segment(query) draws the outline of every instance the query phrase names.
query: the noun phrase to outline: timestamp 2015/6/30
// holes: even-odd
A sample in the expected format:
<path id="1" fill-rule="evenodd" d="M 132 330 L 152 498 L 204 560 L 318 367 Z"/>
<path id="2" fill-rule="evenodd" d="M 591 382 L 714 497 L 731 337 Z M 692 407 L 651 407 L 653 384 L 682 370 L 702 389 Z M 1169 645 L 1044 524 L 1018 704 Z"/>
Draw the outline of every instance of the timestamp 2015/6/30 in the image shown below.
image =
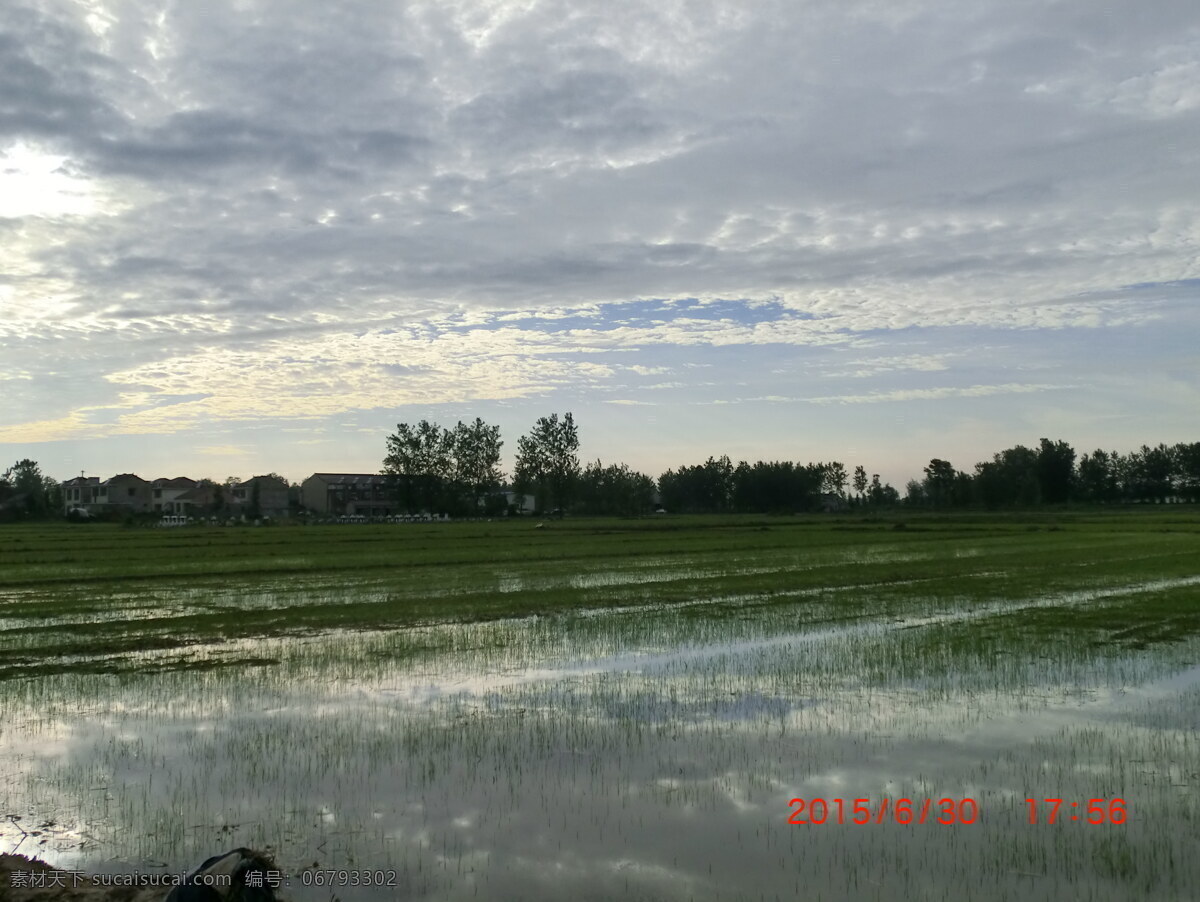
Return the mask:
<path id="1" fill-rule="evenodd" d="M 787 823 L 797 825 L 851 824 L 860 825 L 894 823 L 903 825 L 933 823 L 945 825 L 976 823 L 979 813 L 978 803 L 972 798 L 913 799 L 907 798 L 884 798 L 874 801 L 867 798 L 846 799 L 817 797 L 812 799 L 792 798 L 789 803 L 791 810 Z"/>
<path id="2" fill-rule="evenodd" d="M 909 798 L 853 799 L 815 797 L 790 799 L 787 823 L 800 826 L 834 824 L 862 825 L 892 823 L 903 825 L 933 823 L 945 825 L 977 823 L 979 815 L 979 803 L 971 797 L 914 800 Z M 1126 823 L 1127 813 L 1123 797 L 1093 798 L 1086 801 L 1065 801 L 1059 798 L 1025 799 L 1029 824 L 1055 824 L 1061 821 L 1119 825 Z"/>

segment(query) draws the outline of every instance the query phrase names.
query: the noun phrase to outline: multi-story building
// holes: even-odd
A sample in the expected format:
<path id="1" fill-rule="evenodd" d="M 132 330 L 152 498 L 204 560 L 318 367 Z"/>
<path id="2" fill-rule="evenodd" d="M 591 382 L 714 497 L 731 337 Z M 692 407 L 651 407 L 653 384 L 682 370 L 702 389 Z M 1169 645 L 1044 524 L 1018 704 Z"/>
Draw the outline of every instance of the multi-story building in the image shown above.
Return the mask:
<path id="1" fill-rule="evenodd" d="M 101 484 L 97 503 L 109 510 L 144 512 L 151 510 L 152 497 L 151 482 L 131 473 L 114 476 Z"/>
<path id="2" fill-rule="evenodd" d="M 253 511 L 260 517 L 280 518 L 289 516 L 289 487 L 286 480 L 274 474 L 262 476 L 256 476 L 232 487 L 230 502 L 242 508 L 243 513 L 249 516 Z"/>
<path id="3" fill-rule="evenodd" d="M 154 510 L 160 511 L 164 514 L 183 514 L 187 513 L 188 502 L 182 498 L 197 486 L 197 481 L 186 477 L 156 478 L 151 484 L 152 506 Z"/>
<path id="4" fill-rule="evenodd" d="M 198 517 L 210 514 L 216 506 L 218 486 L 209 481 L 198 482 L 191 488 L 176 496 L 173 502 L 175 516 Z"/>
<path id="5" fill-rule="evenodd" d="M 152 510 L 152 494 L 151 483 L 134 474 L 120 474 L 102 482 L 98 477 L 79 476 L 62 483 L 64 513 L 81 508 L 92 514 L 110 512 L 146 512 Z"/>
<path id="6" fill-rule="evenodd" d="M 205 516 L 215 513 L 225 516 L 251 516 L 281 518 L 289 515 L 289 485 L 283 478 L 274 475 L 258 476 L 229 487 L 219 486 L 207 481 L 200 482 L 188 477 L 159 478 L 149 482 L 133 474 L 121 474 L 104 481 L 96 477 L 79 476 L 62 482 L 64 514 L 80 508 L 93 515 L 117 511 L 140 512 L 158 512 L 165 516 Z"/>
<path id="7" fill-rule="evenodd" d="M 82 475 L 63 481 L 61 484 L 64 509 L 64 514 L 76 509 L 90 510 L 90 505 L 95 503 L 100 483 L 99 477 L 89 477 Z"/>
<path id="8" fill-rule="evenodd" d="M 370 517 L 387 516 L 400 513 L 385 475 L 375 474 L 315 473 L 301 484 L 301 499 L 303 506 L 317 513 L 333 516 L 358 515 Z"/>

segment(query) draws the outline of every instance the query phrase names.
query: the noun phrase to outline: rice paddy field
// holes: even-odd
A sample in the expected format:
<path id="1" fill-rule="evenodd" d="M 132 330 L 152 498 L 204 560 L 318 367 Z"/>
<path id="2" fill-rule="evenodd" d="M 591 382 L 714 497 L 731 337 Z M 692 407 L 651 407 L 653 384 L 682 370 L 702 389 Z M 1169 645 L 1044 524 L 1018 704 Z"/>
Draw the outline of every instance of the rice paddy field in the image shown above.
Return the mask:
<path id="1" fill-rule="evenodd" d="M 178 872 L 236 845 L 270 850 L 290 900 L 1064 900 L 1194 900 L 1200 891 L 1200 511 L 1157 509 L 1024 516 L 689 518 L 372 526 L 156 530 L 68 524 L 0 530 L 0 851 L 36 855 L 57 866 L 91 873 Z"/>

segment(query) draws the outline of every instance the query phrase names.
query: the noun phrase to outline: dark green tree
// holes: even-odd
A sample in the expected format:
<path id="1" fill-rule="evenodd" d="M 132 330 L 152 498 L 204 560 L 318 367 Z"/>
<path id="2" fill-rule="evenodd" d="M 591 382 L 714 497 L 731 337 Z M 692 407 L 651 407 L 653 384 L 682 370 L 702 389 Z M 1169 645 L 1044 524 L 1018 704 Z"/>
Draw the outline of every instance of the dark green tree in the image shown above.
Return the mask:
<path id="1" fill-rule="evenodd" d="M 822 464 L 823 472 L 823 491 L 845 498 L 845 491 L 848 481 L 848 476 L 846 468 L 841 462 L 835 461 L 828 464 Z"/>
<path id="2" fill-rule="evenodd" d="M 719 457 L 709 457 L 704 464 L 680 467 L 677 471 L 669 470 L 659 478 L 659 489 L 663 504 L 671 511 L 714 513 L 733 511 L 735 504 L 735 468 L 728 456 L 723 455 Z"/>
<path id="3" fill-rule="evenodd" d="M 824 479 L 824 466 L 819 464 L 798 465 L 790 461 L 759 461 L 753 464 L 741 461 L 734 472 L 734 501 L 736 511 L 751 513 L 792 513 L 813 510 L 818 506 Z"/>
<path id="4" fill-rule="evenodd" d="M 556 413 L 539 419 L 530 433 L 519 438 L 514 473 L 514 487 L 518 493 L 537 495 L 539 507 L 544 510 L 555 508 L 564 509 L 569 505 L 581 471 L 578 455 L 579 441 L 577 428 L 572 413 L 568 412 L 560 419 Z"/>
<path id="5" fill-rule="evenodd" d="M 1034 507 L 1041 502 L 1040 485 L 1038 477 L 1038 452 L 1023 446 L 1016 446 L 995 454 L 992 461 L 976 464 L 975 486 L 981 502 L 988 508 L 1008 506 Z"/>
<path id="6" fill-rule="evenodd" d="M 926 495 L 924 482 L 913 480 L 907 481 L 906 488 L 906 493 L 903 500 L 906 506 L 917 508 L 927 506 L 928 502 Z"/>
<path id="7" fill-rule="evenodd" d="M 1145 445 L 1128 456 L 1127 465 L 1127 488 L 1130 500 L 1163 502 L 1173 489 L 1172 476 L 1175 469 L 1172 449 L 1161 443 L 1153 448 Z"/>
<path id="8" fill-rule="evenodd" d="M 421 508 L 430 513 L 437 513 L 446 496 L 446 484 L 452 472 L 453 438 L 450 432 L 426 420 L 421 420 L 414 426 L 404 423 L 398 424 L 396 432 L 386 438 L 387 453 L 383 461 L 382 473 L 390 478 L 395 497 L 411 513 Z"/>
<path id="9" fill-rule="evenodd" d="M 499 463 L 502 444 L 499 426 L 492 426 L 477 418 L 470 424 L 458 422 L 449 438 L 452 454 L 452 481 L 455 487 L 456 507 L 463 508 L 473 514 L 477 514 L 484 500 L 498 489 L 503 478 Z"/>
<path id="10" fill-rule="evenodd" d="M 654 482 L 649 476 L 635 471 L 624 464 L 605 466 L 598 460 L 584 468 L 579 481 L 577 493 L 580 509 L 587 514 L 632 516 L 650 512 L 653 507 Z"/>
<path id="11" fill-rule="evenodd" d="M 1077 471 L 1077 485 L 1079 493 L 1084 500 L 1093 503 L 1113 503 L 1120 499 L 1120 488 L 1117 467 L 1117 453 L 1109 454 L 1100 448 L 1089 454 L 1084 454 L 1079 461 Z"/>
<path id="12" fill-rule="evenodd" d="M 1180 443 L 1173 448 L 1173 455 L 1177 476 L 1177 488 L 1180 494 L 1189 501 L 1193 502 L 1200 501 L 1200 442 Z"/>
<path id="13" fill-rule="evenodd" d="M 1036 469 L 1041 501 L 1048 504 L 1062 504 L 1071 500 L 1075 468 L 1075 451 L 1066 441 L 1053 442 L 1046 438 L 1041 438 L 1037 458 Z"/>
<path id="14" fill-rule="evenodd" d="M 703 465 L 701 479 L 701 504 L 704 509 L 719 512 L 726 512 L 732 510 L 734 504 L 735 482 L 734 478 L 735 468 L 727 454 L 716 458 L 710 456 Z"/>
<path id="15" fill-rule="evenodd" d="M 940 508 L 949 506 L 954 500 L 957 478 L 957 474 L 953 466 L 947 461 L 935 458 L 924 468 L 925 476 L 923 487 L 925 500 L 931 506 Z"/>
<path id="16" fill-rule="evenodd" d="M 4 488 L 0 490 L 0 495 L 7 494 L 11 513 L 24 518 L 38 518 L 46 516 L 51 510 L 50 503 L 57 486 L 55 481 L 43 475 L 37 462 L 27 458 L 18 461 L 3 474 L 0 483 Z"/>
<path id="17" fill-rule="evenodd" d="M 853 482 L 853 486 L 858 499 L 862 500 L 865 494 L 868 484 L 867 476 L 864 468 L 861 464 L 855 467 Z"/>
<path id="18" fill-rule="evenodd" d="M 14 487 L 7 471 L 0 475 L 0 518 L 5 519 L 14 518 L 20 513 L 16 508 L 10 507 L 9 503 L 15 494 Z"/>

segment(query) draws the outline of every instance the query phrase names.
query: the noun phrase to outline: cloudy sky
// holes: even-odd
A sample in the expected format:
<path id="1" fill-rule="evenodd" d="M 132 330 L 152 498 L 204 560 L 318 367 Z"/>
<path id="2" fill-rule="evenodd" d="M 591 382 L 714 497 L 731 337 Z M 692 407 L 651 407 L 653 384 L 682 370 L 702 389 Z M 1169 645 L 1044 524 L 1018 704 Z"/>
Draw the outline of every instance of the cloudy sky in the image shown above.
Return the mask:
<path id="1" fill-rule="evenodd" d="M 273 470 L 298 480 L 317 470 L 376 472 L 395 423 L 483 418 L 501 426 L 508 454 L 540 415 L 574 411 L 586 459 L 624 462 L 653 474 L 712 455 L 861 464 L 901 487 L 934 455 L 965 469 L 1003 447 L 1062 437 L 1081 451 L 1200 439 L 1200 13 L 1194 0 L 686 0 L 432 0 L 299 3 L 252 0 L 7 0 L 0 22 L 0 464 L 32 456 L 49 475 L 244 476 Z"/>

